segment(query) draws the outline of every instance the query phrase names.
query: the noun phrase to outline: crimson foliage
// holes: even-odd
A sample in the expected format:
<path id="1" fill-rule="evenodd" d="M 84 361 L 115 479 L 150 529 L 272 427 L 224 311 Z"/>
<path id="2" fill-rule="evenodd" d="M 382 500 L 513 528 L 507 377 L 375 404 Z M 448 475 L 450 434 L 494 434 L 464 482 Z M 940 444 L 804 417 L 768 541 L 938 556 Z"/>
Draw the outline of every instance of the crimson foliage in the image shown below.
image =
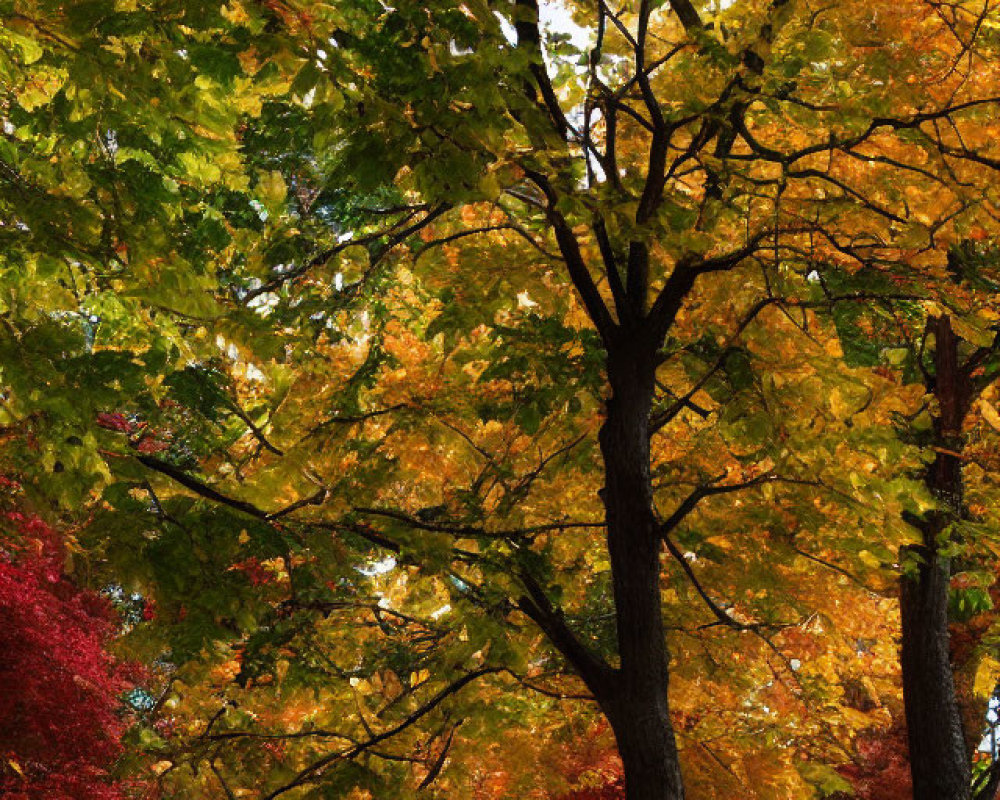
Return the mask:
<path id="1" fill-rule="evenodd" d="M 108 636 L 113 632 L 112 609 L 102 596 L 75 587 L 63 573 L 62 545 L 58 534 L 37 516 L 16 511 L 0 512 L 3 539 L 0 551 L 0 795 L 8 800 L 120 800 L 123 789 L 112 780 L 107 771 L 121 752 L 120 738 L 124 725 L 119 697 L 126 687 L 123 669 L 104 649 Z"/>

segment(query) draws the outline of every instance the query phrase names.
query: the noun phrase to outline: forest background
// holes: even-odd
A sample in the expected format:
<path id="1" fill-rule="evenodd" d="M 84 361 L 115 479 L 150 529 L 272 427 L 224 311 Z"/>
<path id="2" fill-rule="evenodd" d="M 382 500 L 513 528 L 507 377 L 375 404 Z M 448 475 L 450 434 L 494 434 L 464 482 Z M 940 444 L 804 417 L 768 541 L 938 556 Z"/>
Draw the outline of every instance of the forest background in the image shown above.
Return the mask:
<path id="1" fill-rule="evenodd" d="M 150 0 L 0 1 L 0 496 L 0 792 L 18 800 L 161 798 L 813 798 L 984 800 L 1000 789 L 995 727 L 1000 680 L 997 481 L 999 359 L 1000 6 L 987 0 L 661 2 L 441 0 L 420 3 Z"/>

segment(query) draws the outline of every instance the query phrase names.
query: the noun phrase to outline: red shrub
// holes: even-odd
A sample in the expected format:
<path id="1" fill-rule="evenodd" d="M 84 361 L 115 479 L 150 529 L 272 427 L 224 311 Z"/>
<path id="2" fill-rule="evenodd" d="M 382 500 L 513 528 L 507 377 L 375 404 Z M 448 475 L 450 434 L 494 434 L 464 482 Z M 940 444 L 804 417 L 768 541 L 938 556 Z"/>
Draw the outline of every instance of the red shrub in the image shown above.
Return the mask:
<path id="1" fill-rule="evenodd" d="M 57 533 L 36 516 L 11 511 L 0 516 L 0 525 L 5 534 L 0 553 L 0 795 L 8 800 L 117 800 L 123 795 L 106 773 L 121 751 L 119 740 L 123 727 L 119 697 L 125 686 L 115 663 L 103 647 L 112 630 L 110 605 L 95 593 L 78 589 L 62 573 L 62 548 Z"/>

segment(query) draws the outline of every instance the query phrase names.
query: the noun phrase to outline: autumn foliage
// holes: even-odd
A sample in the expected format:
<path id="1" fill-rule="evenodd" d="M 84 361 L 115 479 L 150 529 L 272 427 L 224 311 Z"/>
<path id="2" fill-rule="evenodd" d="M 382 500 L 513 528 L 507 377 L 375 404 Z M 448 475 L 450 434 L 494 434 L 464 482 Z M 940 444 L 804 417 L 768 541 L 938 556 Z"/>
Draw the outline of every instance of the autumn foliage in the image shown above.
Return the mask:
<path id="1" fill-rule="evenodd" d="M 4 549 L 0 554 L 0 795 L 11 800 L 116 800 L 124 795 L 107 772 L 121 751 L 120 737 L 124 726 L 118 697 L 125 687 L 123 670 L 105 650 L 104 643 L 113 630 L 109 605 L 98 594 L 75 587 L 62 572 L 62 544 L 56 531 L 36 515 L 7 510 L 0 519 L 4 532 Z"/>
<path id="2" fill-rule="evenodd" d="M 606 745 L 608 731 L 605 726 L 598 725 L 584 746 L 564 747 L 562 754 L 564 775 L 574 788 L 566 794 L 559 795 L 557 800 L 624 800 L 626 796 L 621 762 L 616 750 Z"/>
<path id="3" fill-rule="evenodd" d="M 157 695 L 125 736 L 127 674 L 106 648 L 117 624 L 102 597 L 75 584 L 63 537 L 0 480 L 0 799 L 125 800 L 118 774 L 147 776 L 171 800 L 464 797 L 479 800 L 966 799 L 971 753 L 1000 680 L 997 562 L 1000 557 L 1000 1 L 606 0 L 425 0 L 418 2 L 275 0 L 9 0 L 0 11 L 0 424 L 4 464 L 73 524 L 93 585 L 129 586 L 128 631 L 115 650 L 148 664 Z"/>
<path id="4" fill-rule="evenodd" d="M 905 728 L 901 721 L 886 731 L 879 730 L 865 732 L 857 738 L 857 761 L 842 767 L 838 770 L 851 784 L 854 790 L 854 796 L 860 800 L 905 800 L 912 796 Z"/>

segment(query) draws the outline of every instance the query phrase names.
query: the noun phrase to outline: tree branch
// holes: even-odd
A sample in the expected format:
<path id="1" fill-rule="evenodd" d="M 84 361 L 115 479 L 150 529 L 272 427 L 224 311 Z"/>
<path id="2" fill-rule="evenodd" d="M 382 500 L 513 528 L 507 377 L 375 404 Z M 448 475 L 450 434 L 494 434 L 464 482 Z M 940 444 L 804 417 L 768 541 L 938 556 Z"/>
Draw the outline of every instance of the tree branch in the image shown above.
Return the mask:
<path id="1" fill-rule="evenodd" d="M 546 199 L 545 213 L 553 229 L 562 258 L 567 267 L 570 277 L 582 300 L 589 317 L 606 344 L 612 340 L 616 326 L 585 262 L 577 238 L 567 220 L 557 208 L 558 195 L 545 175 L 526 168 L 525 173 L 542 191 Z"/>
<path id="2" fill-rule="evenodd" d="M 553 644 L 582 678 L 590 691 L 598 698 L 606 694 L 607 684 L 614 671 L 612 667 L 583 644 L 568 625 L 561 610 L 554 607 L 538 581 L 526 571 L 522 571 L 519 576 L 529 595 L 518 599 L 518 607 L 539 626 Z"/>
<path id="3" fill-rule="evenodd" d="M 372 747 L 397 735 L 411 726 L 436 708 L 445 700 L 478 678 L 504 671 L 498 667 L 484 667 L 464 675 L 441 690 L 432 698 L 401 722 L 389 729 L 349 748 L 326 755 L 304 768 L 290 781 L 265 795 L 261 800 L 272 800 L 296 788 L 314 781 L 321 776 L 327 767 L 338 761 L 352 759 L 367 751 Z"/>

